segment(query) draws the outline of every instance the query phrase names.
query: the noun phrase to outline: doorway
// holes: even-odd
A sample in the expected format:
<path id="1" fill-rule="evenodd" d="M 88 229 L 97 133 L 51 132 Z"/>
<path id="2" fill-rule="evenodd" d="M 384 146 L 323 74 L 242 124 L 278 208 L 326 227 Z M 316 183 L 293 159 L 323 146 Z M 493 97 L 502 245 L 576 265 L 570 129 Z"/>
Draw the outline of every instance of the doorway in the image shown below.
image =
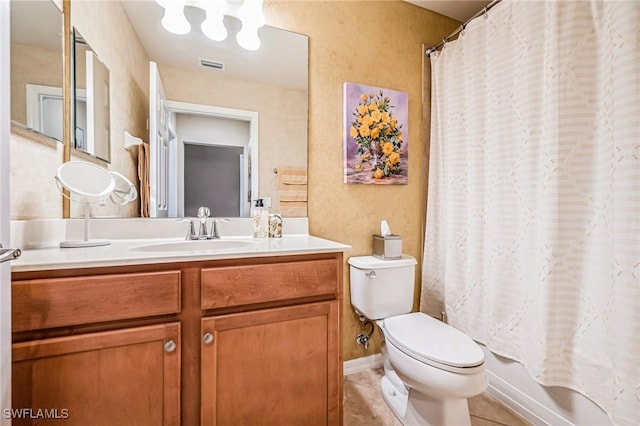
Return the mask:
<path id="1" fill-rule="evenodd" d="M 235 146 L 211 145 L 184 142 L 184 214 L 187 218 L 196 216 L 199 206 L 209 206 L 212 217 L 239 217 L 243 216 L 244 211 L 241 212 L 241 196 L 244 155 L 244 148 Z"/>
<path id="2" fill-rule="evenodd" d="M 177 203 L 176 209 L 169 208 L 169 216 L 192 217 L 196 215 L 198 207 L 205 206 L 210 208 L 212 217 L 248 217 L 250 210 L 251 194 L 257 193 L 258 181 L 258 139 L 258 113 L 255 112 L 195 104 L 167 101 L 166 108 L 170 116 L 169 122 L 174 124 L 176 138 L 171 140 L 171 145 L 175 147 L 175 153 L 169 161 L 169 176 L 176 176 L 176 185 L 169 185 L 168 201 Z"/>

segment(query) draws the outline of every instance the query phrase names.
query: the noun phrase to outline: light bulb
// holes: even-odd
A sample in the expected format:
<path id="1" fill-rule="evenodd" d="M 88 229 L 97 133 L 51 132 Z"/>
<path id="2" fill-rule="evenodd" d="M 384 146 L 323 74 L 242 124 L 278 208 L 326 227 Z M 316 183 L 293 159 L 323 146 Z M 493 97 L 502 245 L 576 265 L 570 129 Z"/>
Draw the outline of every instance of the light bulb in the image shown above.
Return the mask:
<path id="1" fill-rule="evenodd" d="M 239 45 L 243 48 L 247 50 L 257 50 L 260 46 L 261 43 L 257 32 L 258 28 L 251 28 L 243 24 L 242 28 L 237 34 L 236 39 Z"/>
<path id="2" fill-rule="evenodd" d="M 226 9 L 226 1 L 211 1 L 206 3 L 206 9 L 205 7 L 206 16 L 204 21 L 202 22 L 201 29 L 204 35 L 210 39 L 216 41 L 222 41 L 226 39 L 227 35 L 227 31 L 223 22 Z"/>
<path id="3" fill-rule="evenodd" d="M 162 20 L 162 25 L 166 30 L 175 34 L 182 35 L 187 34 L 190 30 L 190 25 L 184 14 L 184 9 L 185 1 L 183 0 L 164 1 L 165 14 Z"/>
<path id="4" fill-rule="evenodd" d="M 265 20 L 264 15 L 262 9 L 263 4 L 263 0 L 244 0 L 244 2 L 240 8 L 238 12 L 238 18 L 242 21 L 243 26 L 246 24 L 251 27 L 260 28 L 265 24 Z"/>

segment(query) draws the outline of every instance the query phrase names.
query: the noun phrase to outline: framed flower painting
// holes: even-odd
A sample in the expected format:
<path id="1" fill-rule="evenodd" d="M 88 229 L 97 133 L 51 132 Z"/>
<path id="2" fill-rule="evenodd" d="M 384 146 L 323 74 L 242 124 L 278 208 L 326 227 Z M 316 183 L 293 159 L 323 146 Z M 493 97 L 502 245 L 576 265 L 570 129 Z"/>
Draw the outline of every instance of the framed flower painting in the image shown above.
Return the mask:
<path id="1" fill-rule="evenodd" d="M 344 160 L 344 183 L 379 184 L 407 184 L 408 176 L 408 93 L 354 83 L 345 82 L 343 88 L 343 98 L 344 134 L 343 138 Z"/>

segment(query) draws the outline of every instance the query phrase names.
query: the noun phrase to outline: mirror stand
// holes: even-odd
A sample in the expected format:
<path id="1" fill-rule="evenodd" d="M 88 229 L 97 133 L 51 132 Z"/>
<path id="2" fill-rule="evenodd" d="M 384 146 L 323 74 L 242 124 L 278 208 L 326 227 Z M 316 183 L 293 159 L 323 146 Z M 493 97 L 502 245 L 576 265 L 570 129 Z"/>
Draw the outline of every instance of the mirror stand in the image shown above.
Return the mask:
<path id="1" fill-rule="evenodd" d="M 92 247 L 103 246 L 111 244 L 111 240 L 90 239 L 88 238 L 89 232 L 90 204 L 90 203 L 86 201 L 84 209 L 85 212 L 84 217 L 84 240 L 69 240 L 60 242 L 60 248 L 77 248 Z"/>

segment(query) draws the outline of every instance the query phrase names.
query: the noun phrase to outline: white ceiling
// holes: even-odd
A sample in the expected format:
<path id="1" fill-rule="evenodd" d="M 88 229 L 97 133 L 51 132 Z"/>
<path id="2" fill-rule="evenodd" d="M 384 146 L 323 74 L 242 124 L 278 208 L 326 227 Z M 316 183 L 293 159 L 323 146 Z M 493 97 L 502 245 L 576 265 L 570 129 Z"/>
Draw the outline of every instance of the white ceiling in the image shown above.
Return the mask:
<path id="1" fill-rule="evenodd" d="M 229 16 L 225 16 L 224 22 L 228 32 L 228 38 L 222 42 L 213 41 L 204 36 L 199 27 L 204 18 L 204 11 L 194 7 L 185 7 L 185 14 L 191 25 L 191 31 L 185 35 L 176 35 L 168 32 L 161 25 L 164 9 L 153 0 L 127 0 L 122 2 L 126 12 L 142 44 L 151 60 L 161 64 L 165 64 L 179 68 L 216 73 L 222 72 L 230 78 L 273 84 L 300 90 L 307 90 L 308 66 L 308 37 L 267 26 L 260 28 L 258 33 L 261 40 L 261 47 L 256 51 L 249 51 L 240 47 L 234 38 L 240 27 L 239 19 Z M 226 67 L 225 71 L 205 69 L 199 66 L 199 58 L 224 62 Z"/>
<path id="2" fill-rule="evenodd" d="M 12 1 L 10 7 L 10 16 L 11 42 L 21 44 L 38 46 L 45 49 L 62 52 L 62 39 L 63 27 L 62 14 L 55 4 L 49 1 Z"/>
<path id="3" fill-rule="evenodd" d="M 492 1 L 478 0 L 449 0 L 445 1 L 431 0 L 404 0 L 413 4 L 433 11 L 457 20 L 463 23 L 484 7 Z"/>

